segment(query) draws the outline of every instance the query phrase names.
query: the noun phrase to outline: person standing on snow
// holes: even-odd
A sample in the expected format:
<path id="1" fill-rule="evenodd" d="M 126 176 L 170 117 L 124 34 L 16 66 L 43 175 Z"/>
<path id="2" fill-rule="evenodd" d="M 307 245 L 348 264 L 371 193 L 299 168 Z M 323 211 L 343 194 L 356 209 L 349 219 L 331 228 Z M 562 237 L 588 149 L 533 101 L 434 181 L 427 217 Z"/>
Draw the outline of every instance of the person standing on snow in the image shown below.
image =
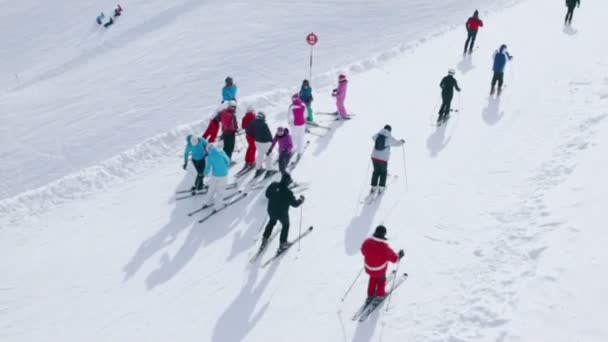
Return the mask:
<path id="1" fill-rule="evenodd" d="M 507 51 L 507 44 L 502 44 L 499 49 L 494 53 L 493 58 L 493 72 L 494 72 L 491 84 L 491 90 L 490 94 L 493 95 L 495 91 L 495 86 L 498 82 L 498 95 L 502 94 L 501 93 L 504 80 L 504 71 L 508 60 L 509 62 L 513 58 Z"/>
<path id="2" fill-rule="evenodd" d="M 313 98 L 312 93 L 312 89 L 310 86 L 309 81 L 305 79 L 302 83 L 299 95 L 300 100 L 306 105 L 307 114 L 306 119 L 306 121 L 310 123 L 314 122 L 313 112 L 311 104 L 312 104 Z"/>
<path id="3" fill-rule="evenodd" d="M 479 19 L 479 13 L 476 9 L 473 16 L 468 19 L 466 23 L 466 27 L 468 34 L 467 39 L 465 43 L 464 50 L 464 54 L 468 53 L 471 54 L 473 49 L 477 33 L 479 28 L 483 26 L 483 21 Z"/>
<path id="4" fill-rule="evenodd" d="M 271 168 L 270 150 L 272 139 L 273 139 L 272 134 L 266 122 L 264 113 L 259 111 L 256 117 L 246 128 L 246 134 L 254 137 L 257 152 L 256 163 L 256 172 L 258 175 Z"/>
<path id="5" fill-rule="evenodd" d="M 279 149 L 279 157 L 278 161 L 281 174 L 286 174 L 288 165 L 293 153 L 293 146 L 292 139 L 287 128 L 277 127 L 277 132 L 275 136 L 272 141 L 270 148 L 267 154 L 270 155 L 275 145 L 278 141 Z"/>
<path id="6" fill-rule="evenodd" d="M 282 227 L 280 235 L 280 245 L 277 252 L 281 252 L 290 246 L 288 239 L 289 228 L 290 224 L 289 215 L 289 207 L 299 207 L 305 200 L 304 196 L 300 196 L 297 200 L 289 187 L 292 182 L 291 176 L 287 173 L 283 173 L 280 182 L 273 182 L 266 190 L 265 195 L 268 200 L 267 210 L 269 217 L 269 221 L 265 228 L 263 235 L 262 244 L 261 248 L 265 248 L 271 235 L 273 229 L 277 222 L 281 223 Z"/>
<path id="7" fill-rule="evenodd" d="M 576 6 L 580 7 L 580 0 L 566 0 L 567 12 L 565 19 L 565 24 L 567 25 L 571 24 L 572 19 L 574 10 Z"/>
<path id="8" fill-rule="evenodd" d="M 249 106 L 246 113 L 243 118 L 241 123 L 241 127 L 245 130 L 246 134 L 246 138 L 248 146 L 245 156 L 245 165 L 244 169 L 252 169 L 255 167 L 256 155 L 256 146 L 254 129 L 248 130 L 247 129 L 251 123 L 256 117 L 255 111 L 253 107 Z M 249 132 L 251 131 L 251 135 Z"/>
<path id="9" fill-rule="evenodd" d="M 386 274 L 389 262 L 395 263 L 404 256 L 404 251 L 400 250 L 396 254 L 391 248 L 386 241 L 386 236 L 387 230 L 385 226 L 380 225 L 376 228 L 372 237 L 366 239 L 361 246 L 361 252 L 364 257 L 364 268 L 369 277 L 366 303 L 370 303 L 373 299 L 382 300 L 386 295 L 385 287 L 386 283 Z"/>
<path id="10" fill-rule="evenodd" d="M 457 81 L 454 77 L 455 73 L 455 69 L 448 69 L 448 75 L 443 78 L 440 83 L 440 86 L 442 90 L 442 104 L 439 110 L 439 116 L 437 121 L 439 122 L 448 118 L 451 110 L 451 103 L 454 93 L 455 88 L 459 93 L 461 90 L 458 85 Z"/>
<path id="11" fill-rule="evenodd" d="M 230 101 L 235 101 L 236 99 L 237 92 L 237 88 L 236 84 L 233 83 L 233 79 L 231 77 L 227 77 L 225 80 L 225 85 L 222 90 L 222 103 Z"/>
<path id="12" fill-rule="evenodd" d="M 208 184 L 207 201 L 205 205 L 207 207 L 214 207 L 215 210 L 219 209 L 226 204 L 224 200 L 230 162 L 230 160 L 224 151 L 217 149 L 213 143 L 209 143 L 207 149 L 207 158 L 204 172 L 204 176 L 211 174 Z"/>
<path id="13" fill-rule="evenodd" d="M 97 16 L 96 19 L 97 24 L 100 25 L 103 23 L 103 18 L 104 20 L 105 16 L 103 12 L 101 12 L 100 15 Z"/>
<path id="14" fill-rule="evenodd" d="M 121 4 L 117 4 L 117 6 L 115 10 L 114 11 L 114 17 L 116 17 L 120 16 L 123 10 L 121 6 L 119 5 Z"/>
<path id="15" fill-rule="evenodd" d="M 238 123 L 236 117 L 236 109 L 237 105 L 235 100 L 230 100 L 228 103 L 228 107 L 220 112 L 216 117 L 221 124 L 222 131 L 223 149 L 227 156 L 231 159 L 232 154 L 234 150 L 235 145 L 236 133 L 238 130 Z"/>
<path id="16" fill-rule="evenodd" d="M 184 152 L 184 160 L 183 169 L 186 170 L 187 169 L 188 161 L 190 154 L 192 155 L 192 163 L 194 164 L 197 174 L 194 185 L 191 189 L 191 191 L 202 190 L 203 188 L 203 182 L 205 166 L 206 149 L 208 144 L 207 140 L 190 134 L 186 139 L 186 144 Z"/>
<path id="17" fill-rule="evenodd" d="M 373 164 L 373 171 L 371 181 L 371 194 L 377 191 L 382 194 L 386 186 L 387 170 L 388 162 L 390 158 L 390 148 L 404 145 L 405 141 L 403 139 L 397 140 L 391 136 L 392 128 L 390 125 L 385 125 L 383 129 L 373 136 L 374 144 L 374 148 L 371 155 L 371 159 Z"/>
<path id="18" fill-rule="evenodd" d="M 332 92 L 332 96 L 336 97 L 337 112 L 339 115 L 339 119 L 351 119 L 347 112 L 344 104 L 347 90 L 347 84 L 348 82 L 344 74 L 340 74 L 339 79 L 338 86 Z"/>
<path id="19" fill-rule="evenodd" d="M 291 130 L 293 136 L 293 140 L 297 151 L 297 155 L 296 160 L 297 162 L 301 158 L 304 151 L 306 136 L 305 138 L 306 126 L 306 122 L 305 113 L 306 109 L 304 103 L 300 99 L 298 94 L 293 94 L 292 99 L 292 103 L 289 107 L 288 112 L 288 121 L 292 129 Z"/>

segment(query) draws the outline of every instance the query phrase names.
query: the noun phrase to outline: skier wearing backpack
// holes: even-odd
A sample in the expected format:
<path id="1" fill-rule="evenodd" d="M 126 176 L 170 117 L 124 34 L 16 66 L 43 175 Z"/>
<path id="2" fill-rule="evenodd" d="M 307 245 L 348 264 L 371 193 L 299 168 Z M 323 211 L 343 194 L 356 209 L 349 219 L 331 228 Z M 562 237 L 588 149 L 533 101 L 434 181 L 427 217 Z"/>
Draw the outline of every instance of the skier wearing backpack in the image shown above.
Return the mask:
<path id="1" fill-rule="evenodd" d="M 292 95 L 292 102 L 288 110 L 288 121 L 292 129 L 291 130 L 294 144 L 297 152 L 296 161 L 299 161 L 304 151 L 306 136 L 305 138 L 306 126 L 306 119 L 305 114 L 306 108 L 304 104 L 300 99 L 298 93 Z"/>
<path id="2" fill-rule="evenodd" d="M 208 184 L 209 188 L 207 193 L 208 199 L 205 206 L 214 207 L 215 210 L 219 209 L 226 204 L 224 200 L 230 162 L 229 158 L 223 150 L 218 150 L 212 142 L 207 145 L 207 159 L 204 171 L 204 176 L 211 174 Z"/>
<path id="3" fill-rule="evenodd" d="M 448 75 L 443 78 L 440 83 L 440 86 L 442 90 L 442 104 L 439 110 L 439 116 L 437 121 L 440 122 L 449 118 L 449 114 L 451 110 L 451 102 L 453 98 L 455 88 L 459 92 L 461 91 L 455 78 L 454 77 L 455 73 L 454 69 L 448 69 Z"/>
<path id="4" fill-rule="evenodd" d="M 251 169 L 255 167 L 256 155 L 256 148 L 255 133 L 254 129 L 248 131 L 247 129 L 251 123 L 256 118 L 255 109 L 250 105 L 247 109 L 247 111 L 242 120 L 241 127 L 245 130 L 246 134 L 246 140 L 248 145 L 247 150 L 245 156 L 245 165 L 244 169 Z"/>
<path id="5" fill-rule="evenodd" d="M 293 146 L 292 139 L 287 128 L 277 127 L 277 132 L 267 153 L 269 156 L 275 146 L 278 142 L 279 148 L 279 157 L 278 161 L 281 174 L 286 174 L 288 165 L 293 153 Z"/>
<path id="6" fill-rule="evenodd" d="M 339 80 L 337 88 L 333 89 L 332 96 L 336 97 L 337 112 L 339 115 L 339 119 L 350 119 L 350 118 L 345 107 L 345 99 L 347 90 L 347 86 L 348 82 L 344 74 L 339 74 Z"/>
<path id="7" fill-rule="evenodd" d="M 576 6 L 580 7 L 580 0 L 566 0 L 567 12 L 565 19 L 565 24 L 567 25 L 571 24 L 572 19 L 573 17 L 573 13 Z"/>
<path id="8" fill-rule="evenodd" d="M 217 114 L 216 119 L 221 123 L 222 133 L 223 147 L 224 151 L 230 159 L 234 150 L 235 145 L 236 133 L 238 130 L 238 123 L 236 117 L 236 101 L 232 100 L 228 102 L 228 107 Z"/>
<path id="9" fill-rule="evenodd" d="M 495 86 L 498 82 L 498 95 L 502 94 L 501 93 L 504 80 L 504 72 L 507 62 L 513 58 L 507 51 L 507 44 L 502 44 L 499 49 L 500 50 L 495 51 L 493 58 L 493 72 L 494 72 L 491 84 L 491 90 L 490 95 L 493 95 L 495 91 Z"/>
<path id="10" fill-rule="evenodd" d="M 312 90 L 310 86 L 309 81 L 305 79 L 306 80 L 303 80 L 301 88 L 299 93 L 299 97 L 306 106 L 307 113 L 306 120 L 306 121 L 310 123 L 314 122 L 313 112 L 311 104 L 312 104 L 313 98 L 312 94 Z"/>
<path id="11" fill-rule="evenodd" d="M 192 155 L 192 162 L 195 167 L 197 174 L 194 185 L 191 189 L 191 191 L 202 190 L 203 186 L 204 171 L 206 166 L 205 160 L 206 154 L 206 150 L 208 143 L 204 138 L 200 138 L 191 134 L 186 137 L 186 144 L 184 152 L 184 160 L 183 169 L 186 170 L 187 169 L 188 161 L 190 154 Z"/>
<path id="12" fill-rule="evenodd" d="M 403 146 L 405 142 L 403 139 L 399 140 L 393 138 L 391 133 L 392 127 L 386 124 L 383 129 L 373 136 L 374 144 L 374 148 L 371 155 L 371 159 L 373 164 L 373 172 L 371 180 L 371 193 L 377 192 L 380 194 L 384 192 L 386 186 L 387 170 L 388 163 L 390 156 L 390 148 L 393 147 Z"/>
<path id="13" fill-rule="evenodd" d="M 265 195 L 268 200 L 267 210 L 269 217 L 269 221 L 265 228 L 263 236 L 261 249 L 265 248 L 271 235 L 273 229 L 277 222 L 281 223 L 282 227 L 280 235 L 280 245 L 277 254 L 290 246 L 291 243 L 287 242 L 290 224 L 289 215 L 289 207 L 299 207 L 306 199 L 301 195 L 297 200 L 289 186 L 292 182 L 291 176 L 287 173 L 283 173 L 280 182 L 273 182 L 266 190 Z"/>
<path id="14" fill-rule="evenodd" d="M 256 172 L 258 175 L 271 168 L 271 162 L 269 150 L 270 150 L 272 139 L 273 139 L 272 134 L 266 122 L 264 112 L 258 112 L 256 118 L 249 125 L 246 129 L 247 136 L 253 135 L 255 142 L 257 154 L 256 159 Z"/>
<path id="15" fill-rule="evenodd" d="M 468 19 L 466 23 L 466 27 L 468 35 L 465 43 L 464 50 L 464 54 L 468 53 L 471 54 L 473 49 L 478 30 L 481 27 L 483 27 L 483 21 L 479 19 L 479 13 L 476 9 L 473 16 Z"/>
<path id="16" fill-rule="evenodd" d="M 222 103 L 230 101 L 236 100 L 237 88 L 236 84 L 234 84 L 233 80 L 230 76 L 225 79 L 225 85 L 222 89 Z"/>
<path id="17" fill-rule="evenodd" d="M 364 266 L 366 273 L 370 276 L 368 284 L 366 304 L 369 304 L 373 299 L 379 300 L 383 299 L 386 295 L 385 287 L 386 283 L 386 274 L 389 262 L 395 263 L 405 255 L 402 249 L 397 253 L 388 245 L 386 236 L 387 230 L 385 226 L 379 224 L 375 230 L 372 237 L 367 238 L 363 243 L 361 247 L 361 252 L 364 257 Z"/>

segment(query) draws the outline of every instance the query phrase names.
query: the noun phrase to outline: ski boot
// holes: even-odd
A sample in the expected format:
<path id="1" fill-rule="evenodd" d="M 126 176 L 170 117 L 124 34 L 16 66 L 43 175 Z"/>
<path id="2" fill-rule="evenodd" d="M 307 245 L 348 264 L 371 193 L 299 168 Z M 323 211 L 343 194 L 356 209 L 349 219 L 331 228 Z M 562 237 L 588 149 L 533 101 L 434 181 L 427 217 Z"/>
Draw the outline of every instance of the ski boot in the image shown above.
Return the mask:
<path id="1" fill-rule="evenodd" d="M 370 194 L 374 194 L 378 189 L 378 187 L 376 186 L 372 186 L 370 190 Z"/>
<path id="2" fill-rule="evenodd" d="M 497 96 L 500 96 L 502 92 L 502 88 L 499 87 L 497 92 Z"/>
<path id="3" fill-rule="evenodd" d="M 379 195 L 383 194 L 386 188 L 387 187 L 380 186 L 378 189 L 378 195 Z"/>
<path id="4" fill-rule="evenodd" d="M 495 91 L 494 87 L 492 87 L 490 93 L 490 95 L 494 95 Z"/>
<path id="5" fill-rule="evenodd" d="M 277 251 L 277 254 L 279 254 L 283 252 L 291 246 L 292 244 L 293 243 L 289 242 L 285 241 L 287 242 L 281 242 Z"/>

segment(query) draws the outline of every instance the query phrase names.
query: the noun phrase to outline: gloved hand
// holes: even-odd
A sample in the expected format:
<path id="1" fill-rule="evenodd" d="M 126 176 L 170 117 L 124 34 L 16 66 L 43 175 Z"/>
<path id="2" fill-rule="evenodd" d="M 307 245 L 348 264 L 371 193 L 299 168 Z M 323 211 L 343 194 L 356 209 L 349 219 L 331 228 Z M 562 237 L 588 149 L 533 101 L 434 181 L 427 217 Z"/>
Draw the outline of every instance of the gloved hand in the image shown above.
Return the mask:
<path id="1" fill-rule="evenodd" d="M 404 254 L 404 250 L 402 248 L 398 253 L 399 259 L 403 258 Z"/>
<path id="2" fill-rule="evenodd" d="M 183 165 L 183 169 L 186 170 L 187 169 L 187 165 L 188 163 L 186 160 Z"/>
<path id="3" fill-rule="evenodd" d="M 303 195 L 300 195 L 300 201 L 303 202 L 304 202 L 305 198 Z"/>
<path id="4" fill-rule="evenodd" d="M 272 151 L 270 149 L 266 154 L 266 156 L 270 156 L 270 155 Z"/>
<path id="5" fill-rule="evenodd" d="M 406 140 L 402 139 L 399 141 L 403 144 L 406 142 L 404 141 Z"/>

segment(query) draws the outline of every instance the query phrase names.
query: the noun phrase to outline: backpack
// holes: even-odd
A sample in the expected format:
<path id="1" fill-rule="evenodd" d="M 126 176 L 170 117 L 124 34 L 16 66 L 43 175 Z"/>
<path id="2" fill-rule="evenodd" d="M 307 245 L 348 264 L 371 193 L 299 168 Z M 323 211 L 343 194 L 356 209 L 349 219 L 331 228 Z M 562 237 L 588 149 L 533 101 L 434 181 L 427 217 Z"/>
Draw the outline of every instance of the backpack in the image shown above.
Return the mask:
<path id="1" fill-rule="evenodd" d="M 381 151 L 386 149 L 386 136 L 382 134 L 380 134 L 376 137 L 375 141 L 375 145 L 374 146 L 375 150 L 377 150 Z"/>

